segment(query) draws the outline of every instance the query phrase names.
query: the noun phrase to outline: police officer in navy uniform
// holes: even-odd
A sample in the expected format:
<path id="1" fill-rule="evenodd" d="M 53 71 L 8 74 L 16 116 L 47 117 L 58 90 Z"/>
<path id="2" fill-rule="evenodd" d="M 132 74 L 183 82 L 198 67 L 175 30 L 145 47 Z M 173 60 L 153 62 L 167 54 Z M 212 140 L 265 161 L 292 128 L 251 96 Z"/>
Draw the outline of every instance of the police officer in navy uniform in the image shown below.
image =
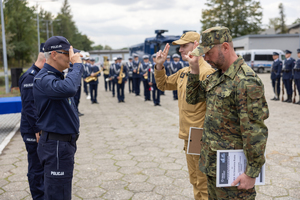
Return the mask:
<path id="1" fill-rule="evenodd" d="M 117 95 L 118 101 L 119 103 L 123 102 L 124 104 L 125 100 L 125 96 L 124 91 L 125 84 L 127 81 L 127 67 L 122 64 L 122 57 L 117 57 L 118 62 L 115 64 L 113 70 L 112 69 L 114 80 L 117 86 Z M 121 77 L 121 70 L 123 70 L 122 72 L 124 75 L 124 77 Z M 119 83 L 119 79 L 122 79 L 121 83 Z M 124 69 L 121 69 L 122 68 Z"/>
<path id="2" fill-rule="evenodd" d="M 164 66 L 166 71 L 166 75 L 169 76 L 171 75 L 170 68 L 171 60 L 171 56 L 169 55 L 167 55 L 167 58 L 165 62 L 164 61 Z"/>
<path id="3" fill-rule="evenodd" d="M 144 55 L 143 58 L 143 62 L 141 63 L 139 69 L 140 67 L 140 73 L 142 77 L 143 81 L 144 91 L 144 95 L 145 101 L 151 101 L 150 94 L 149 86 L 148 81 L 148 71 L 149 69 L 152 65 L 150 61 L 149 62 L 149 57 L 148 55 Z"/>
<path id="4" fill-rule="evenodd" d="M 282 76 L 283 82 L 287 92 L 288 97 L 284 102 L 292 103 L 292 96 L 293 92 L 292 85 L 293 76 L 293 72 L 292 72 L 295 65 L 295 59 L 291 58 L 291 56 L 292 52 L 288 50 L 285 51 L 285 55 L 286 59 L 284 61 L 284 67 L 282 70 L 283 74 Z"/>
<path id="5" fill-rule="evenodd" d="M 274 98 L 270 99 L 273 100 L 277 101 L 279 100 L 280 92 L 280 82 L 282 66 L 282 62 L 283 61 L 279 60 L 279 54 L 277 52 L 273 52 L 273 60 L 274 60 L 271 71 L 271 77 L 273 90 L 275 95 Z"/>
<path id="6" fill-rule="evenodd" d="M 128 81 L 129 93 L 134 92 L 133 79 L 133 64 L 132 60 L 133 60 L 131 56 L 128 58 L 128 62 L 126 64 L 127 69 L 128 73 Z"/>
<path id="7" fill-rule="evenodd" d="M 82 77 L 83 75 L 83 79 L 86 79 L 84 78 L 88 77 L 88 71 L 90 64 L 90 59 L 91 58 L 87 57 L 85 59 L 85 64 L 83 65 L 84 67 L 84 71 Z M 87 96 L 86 99 L 90 99 L 89 90 L 88 85 L 89 85 L 88 83 L 84 81 L 84 92 L 85 92 Z"/>
<path id="8" fill-rule="evenodd" d="M 110 67 L 110 71 L 109 75 L 112 86 L 112 96 L 115 97 L 115 91 L 116 81 L 114 75 L 114 69 L 116 64 L 118 63 L 117 58 L 118 57 L 114 57 L 114 59 L 113 57 L 114 63 L 112 63 Z"/>
<path id="9" fill-rule="evenodd" d="M 74 157 L 76 150 L 76 144 L 79 134 L 79 119 L 73 97 L 76 93 L 80 84 L 81 78 L 83 71 L 83 65 L 80 56 L 79 51 L 71 46 L 67 39 L 61 36 L 53 36 L 46 41 L 44 47 L 46 62 L 40 72 L 35 76 L 33 84 L 33 95 L 38 118 L 37 125 L 41 130 L 41 136 L 39 140 L 37 152 L 41 163 L 44 168 L 44 200 L 54 199 L 59 200 L 71 200 L 72 181 L 74 166 Z M 69 62 L 73 63 L 73 70 L 64 77 L 62 71 L 69 67 Z"/>
<path id="10" fill-rule="evenodd" d="M 27 151 L 28 167 L 28 173 L 27 173 L 30 191 L 33 200 L 40 200 L 44 199 L 44 171 L 39 159 L 37 152 L 38 143 L 40 130 L 36 123 L 38 118 L 35 105 L 34 106 L 33 89 L 33 82 L 34 78 L 37 74 L 43 67 L 45 62 L 45 58 L 43 49 L 44 43 L 42 43 L 40 48 L 40 52 L 36 61 L 19 79 L 19 86 L 21 95 L 22 105 L 21 118 L 20 131 Z"/>
<path id="11" fill-rule="evenodd" d="M 184 68 L 184 65 L 182 61 L 180 61 L 180 56 L 177 54 L 173 54 L 172 56 L 173 60 L 170 65 L 170 70 L 172 74 L 174 74 L 181 69 Z M 178 100 L 178 97 L 177 90 L 173 90 L 173 98 L 174 100 Z"/>
<path id="12" fill-rule="evenodd" d="M 88 69 L 87 76 L 92 76 L 97 78 L 97 80 L 93 80 L 89 82 L 90 91 L 91 101 L 92 104 L 99 104 L 97 100 L 97 96 L 98 84 L 99 83 L 98 78 L 101 74 L 102 73 L 95 74 L 100 71 L 99 67 L 95 65 L 94 66 L 95 60 L 94 58 L 90 58 L 90 64 Z"/>
<path id="13" fill-rule="evenodd" d="M 298 97 L 300 94 L 300 48 L 298 49 L 297 50 L 297 54 L 298 58 L 295 66 L 293 72 L 294 70 L 294 79 L 298 92 Z M 300 104 L 300 97 L 299 100 L 296 104 Z"/>
<path id="14" fill-rule="evenodd" d="M 157 87 L 154 75 L 154 67 L 155 65 L 154 64 L 150 66 L 148 72 L 148 82 L 150 87 L 150 91 L 152 91 L 152 97 L 154 105 L 155 106 L 161 106 L 160 103 L 160 96 L 161 92 Z"/>
<path id="15" fill-rule="evenodd" d="M 133 54 L 133 59 L 134 57 L 133 64 L 133 88 L 135 89 L 133 89 L 137 97 L 138 96 L 140 95 L 140 87 L 141 77 L 142 79 L 140 72 L 140 66 L 141 62 L 139 60 L 139 56 L 137 54 Z"/>

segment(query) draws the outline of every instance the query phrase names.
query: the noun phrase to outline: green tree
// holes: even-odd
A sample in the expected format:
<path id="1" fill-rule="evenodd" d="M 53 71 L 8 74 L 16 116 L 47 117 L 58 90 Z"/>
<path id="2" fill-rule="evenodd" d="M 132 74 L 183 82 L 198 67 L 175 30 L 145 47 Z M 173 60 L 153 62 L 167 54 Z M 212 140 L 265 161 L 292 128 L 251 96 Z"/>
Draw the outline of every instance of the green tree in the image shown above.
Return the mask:
<path id="1" fill-rule="evenodd" d="M 283 4 L 281 2 L 278 7 L 279 9 L 280 19 L 279 17 L 280 27 L 280 32 L 281 34 L 286 33 L 288 32 L 285 22 L 285 17 Z"/>
<path id="2" fill-rule="evenodd" d="M 249 34 L 257 34 L 263 29 L 260 27 L 262 19 L 262 8 L 259 1 L 251 0 L 209 0 L 205 4 L 209 9 L 202 9 L 202 20 L 199 21 L 202 23 L 202 30 L 205 30 L 211 27 L 218 26 L 225 26 L 229 28 L 231 32 L 233 37 L 237 37 Z"/>
<path id="3" fill-rule="evenodd" d="M 26 62 L 32 61 L 32 54 L 37 53 L 36 47 L 37 45 L 37 36 L 35 16 L 34 11 L 35 11 L 34 7 L 28 7 L 26 1 L 14 0 L 4 0 L 5 6 L 4 10 L 6 33 L 12 33 L 11 41 L 7 45 L 7 46 L 11 45 L 16 48 L 14 48 L 14 58 L 18 63 L 18 67 L 23 67 Z"/>
<path id="4" fill-rule="evenodd" d="M 8 56 L 10 57 L 14 56 L 14 52 L 15 46 L 11 45 L 6 45 L 6 51 Z M 2 35 L 2 30 L 0 30 L 0 59 L 2 63 L 3 57 L 3 50 Z M 9 32 L 5 32 L 6 44 L 10 44 L 14 35 L 15 34 L 13 34 Z M 1 27 L 1 23 L 0 25 Z"/>
<path id="5" fill-rule="evenodd" d="M 71 44 L 76 48 L 78 49 L 87 51 L 92 49 L 91 45 L 94 43 L 85 35 L 82 35 L 78 30 L 76 26 L 74 21 L 72 19 L 73 17 L 71 13 L 71 9 L 68 0 L 64 0 L 62 7 L 60 11 L 55 19 L 53 23 L 54 35 L 58 35 L 63 36 L 68 39 Z"/>
<path id="6" fill-rule="evenodd" d="M 105 44 L 104 50 L 112 50 L 112 48 L 110 46 L 106 45 Z"/>
<path id="7" fill-rule="evenodd" d="M 94 50 L 103 50 L 103 46 L 99 44 L 100 45 L 94 46 L 91 48 Z"/>
<path id="8" fill-rule="evenodd" d="M 291 24 L 299 24 L 300 22 L 300 18 L 298 18 Z"/>
<path id="9" fill-rule="evenodd" d="M 42 8 L 41 7 L 39 14 L 39 19 L 40 37 L 40 42 L 43 43 L 49 38 L 50 36 L 51 38 L 52 34 L 51 30 L 52 30 L 51 26 L 53 22 L 53 17 L 51 13 L 51 12 L 46 11 Z M 48 30 L 48 34 L 47 34 L 47 30 Z M 48 35 L 48 37 L 47 39 L 47 35 Z"/>

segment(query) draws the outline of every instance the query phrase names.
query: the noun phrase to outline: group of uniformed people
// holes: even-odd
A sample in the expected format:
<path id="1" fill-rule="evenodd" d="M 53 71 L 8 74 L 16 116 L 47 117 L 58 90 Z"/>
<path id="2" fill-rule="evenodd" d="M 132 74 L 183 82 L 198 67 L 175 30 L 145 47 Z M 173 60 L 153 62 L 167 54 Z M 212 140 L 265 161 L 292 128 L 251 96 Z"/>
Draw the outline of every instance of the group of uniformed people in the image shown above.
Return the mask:
<path id="1" fill-rule="evenodd" d="M 109 67 L 102 65 L 103 70 L 105 74 L 105 90 L 107 91 L 109 85 L 109 91 L 112 91 L 112 96 L 115 97 L 115 87 L 117 87 L 117 91 L 118 103 L 125 102 L 124 87 L 128 80 L 128 85 L 129 93 L 133 93 L 137 96 L 140 96 L 140 88 L 141 82 L 143 83 L 144 93 L 144 101 L 151 101 L 151 91 L 152 93 L 152 98 L 155 106 L 160 106 L 160 95 L 164 94 L 164 92 L 160 91 L 157 87 L 154 75 L 154 68 L 155 64 L 156 54 L 151 55 L 153 62 L 150 61 L 148 55 L 143 55 L 141 59 L 138 54 L 133 54 L 133 57 L 130 56 L 127 63 L 125 64 L 122 63 L 122 57 L 117 57 L 113 58 L 114 62 Z M 184 62 L 180 61 L 180 56 L 177 54 L 172 54 L 173 61 L 170 60 L 170 56 L 168 56 L 168 59 L 165 63 L 168 75 L 172 75 L 185 66 Z M 173 96 L 174 100 L 178 100 L 177 91 L 173 91 Z M 98 71 L 101 69 L 97 69 Z"/>
<path id="2" fill-rule="evenodd" d="M 275 96 L 271 100 L 279 101 L 280 99 L 280 93 L 282 89 L 282 101 L 285 102 L 299 104 L 300 106 L 300 98 L 298 102 L 296 102 L 297 91 L 298 89 L 298 97 L 300 93 L 300 49 L 297 49 L 297 54 L 298 58 L 297 62 L 294 58 L 291 57 L 292 51 L 288 50 L 285 51 L 285 55 L 286 59 L 282 62 L 279 58 L 279 53 L 277 52 L 273 52 L 273 58 L 274 60 L 271 71 L 271 76 L 272 84 Z M 284 100 L 284 91 L 286 91 L 287 96 L 287 100 Z M 281 78 L 282 80 L 282 88 L 281 87 Z"/>

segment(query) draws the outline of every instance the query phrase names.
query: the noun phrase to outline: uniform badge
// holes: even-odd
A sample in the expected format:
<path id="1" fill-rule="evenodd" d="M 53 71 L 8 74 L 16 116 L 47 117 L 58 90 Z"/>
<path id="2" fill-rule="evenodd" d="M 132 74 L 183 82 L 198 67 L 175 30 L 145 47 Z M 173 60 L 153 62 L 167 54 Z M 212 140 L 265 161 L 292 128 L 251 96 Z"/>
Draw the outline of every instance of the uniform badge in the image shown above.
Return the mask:
<path id="1" fill-rule="evenodd" d="M 185 74 L 183 71 L 180 76 L 180 78 L 184 78 Z"/>
<path id="2" fill-rule="evenodd" d="M 68 97 L 69 105 L 71 105 L 71 99 L 69 98 Z"/>

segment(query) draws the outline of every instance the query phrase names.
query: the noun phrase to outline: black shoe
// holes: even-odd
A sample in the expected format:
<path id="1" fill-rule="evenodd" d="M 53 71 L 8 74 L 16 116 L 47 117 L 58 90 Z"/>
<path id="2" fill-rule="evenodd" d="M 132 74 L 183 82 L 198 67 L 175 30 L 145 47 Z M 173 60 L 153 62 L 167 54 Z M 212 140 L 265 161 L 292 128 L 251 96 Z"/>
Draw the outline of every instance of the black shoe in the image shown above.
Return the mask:
<path id="1" fill-rule="evenodd" d="M 123 101 L 119 100 L 118 99 L 118 103 L 121 103 Z"/>
<path id="2" fill-rule="evenodd" d="M 93 100 L 91 103 L 92 104 L 94 104 Z"/>
<path id="3" fill-rule="evenodd" d="M 126 101 L 122 100 L 123 103 L 126 103 L 124 102 Z"/>
<path id="4" fill-rule="evenodd" d="M 276 100 L 274 101 L 278 100 L 276 97 L 273 98 L 269 100 Z"/>
<path id="5" fill-rule="evenodd" d="M 157 106 L 162 106 L 159 104 L 157 104 Z"/>
<path id="6" fill-rule="evenodd" d="M 115 97 L 115 95 L 112 95 L 112 97 Z"/>
<path id="7" fill-rule="evenodd" d="M 95 104 L 99 104 L 99 102 L 95 101 L 94 102 Z"/>
<path id="8" fill-rule="evenodd" d="M 300 100 L 295 104 L 299 104 L 300 106 Z"/>
<path id="9" fill-rule="evenodd" d="M 84 115 L 82 112 L 81 114 L 78 110 L 78 115 L 79 117 Z"/>

